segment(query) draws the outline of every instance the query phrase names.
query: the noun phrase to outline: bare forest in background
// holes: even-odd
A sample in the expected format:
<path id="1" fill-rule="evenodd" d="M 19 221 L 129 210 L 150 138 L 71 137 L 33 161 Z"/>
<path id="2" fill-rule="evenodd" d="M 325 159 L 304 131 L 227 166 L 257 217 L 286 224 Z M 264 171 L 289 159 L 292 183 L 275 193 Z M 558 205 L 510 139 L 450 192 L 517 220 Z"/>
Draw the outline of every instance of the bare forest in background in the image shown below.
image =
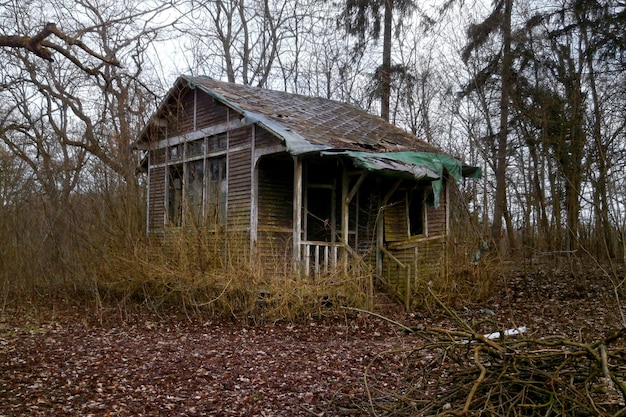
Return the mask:
<path id="1" fill-rule="evenodd" d="M 0 3 L 0 306 L 31 297 L 84 297 L 97 303 L 142 301 L 154 307 L 173 300 L 192 310 L 209 307 L 227 315 L 248 315 L 258 294 L 246 295 L 250 283 L 265 279 L 251 265 L 239 265 L 200 237 L 182 233 L 177 248 L 154 244 L 145 234 L 145 179 L 137 170 L 142 155 L 132 149 L 133 142 L 178 75 L 205 75 L 221 80 L 343 101 L 380 115 L 471 165 L 483 168 L 483 179 L 457 184 L 456 205 L 451 215 L 452 275 L 435 288 L 445 300 L 484 297 L 506 273 L 509 263 L 528 267 L 549 264 L 579 275 L 590 265 L 620 291 L 626 257 L 626 24 L 626 4 L 619 0 L 545 2 L 508 0 L 419 2 L 415 1 L 235 0 L 190 1 L 30 0 L 25 3 L 11 0 Z M 274 315 L 294 317 L 320 307 L 317 287 L 298 286 L 285 264 L 275 272 L 295 296 L 276 304 Z M 352 305 L 363 306 L 361 283 L 353 282 L 338 292 L 353 294 Z"/>

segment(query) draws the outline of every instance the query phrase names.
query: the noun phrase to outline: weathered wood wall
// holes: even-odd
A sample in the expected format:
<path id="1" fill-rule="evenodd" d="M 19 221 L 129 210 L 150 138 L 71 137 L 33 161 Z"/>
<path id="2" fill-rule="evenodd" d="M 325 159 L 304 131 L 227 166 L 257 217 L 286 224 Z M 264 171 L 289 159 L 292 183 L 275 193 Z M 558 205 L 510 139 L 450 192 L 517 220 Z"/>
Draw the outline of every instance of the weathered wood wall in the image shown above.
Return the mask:
<path id="1" fill-rule="evenodd" d="M 250 208 L 252 180 L 252 126 L 245 126 L 228 133 L 227 170 L 228 197 L 226 206 L 227 210 L 227 226 L 234 231 L 247 231 L 249 242 Z M 170 137 L 179 136 L 212 126 L 216 126 L 228 122 L 230 117 L 234 119 L 240 117 L 225 106 L 218 103 L 210 96 L 198 90 L 183 89 L 180 96 L 173 99 L 167 106 L 174 115 L 167 129 L 161 130 L 159 136 L 151 139 L 156 141 Z M 166 162 L 166 149 L 156 149 L 151 151 L 149 188 L 148 225 L 148 230 L 159 230 L 165 226 L 167 213 L 166 177 L 167 173 Z"/>
<path id="2" fill-rule="evenodd" d="M 254 133 L 255 145 L 254 143 L 255 148 L 260 150 L 275 147 L 282 146 L 282 142 L 271 133 L 263 129 L 259 128 L 255 128 Z M 289 175 L 293 176 L 293 172 Z"/>
<path id="3" fill-rule="evenodd" d="M 417 294 L 424 289 L 428 282 L 435 280 L 447 273 L 448 265 L 447 230 L 448 217 L 447 213 L 448 207 L 447 195 L 445 187 L 440 197 L 440 207 L 427 206 L 425 218 L 425 236 L 415 236 L 402 240 L 389 240 L 386 233 L 387 248 L 394 259 L 388 256 L 383 256 L 383 280 L 398 297 L 402 300 L 414 299 Z M 408 289 L 410 298 L 405 297 Z M 387 227 L 388 220 L 385 220 L 385 227 Z"/>
<path id="4" fill-rule="evenodd" d="M 438 236 L 447 234 L 447 207 L 448 203 L 447 198 L 447 194 L 445 187 L 440 196 L 440 206 L 436 208 L 432 206 L 428 205 L 426 211 L 427 235 L 430 236 Z"/>
<path id="5" fill-rule="evenodd" d="M 229 230 L 247 230 L 250 226 L 252 175 L 252 153 L 251 149 L 252 137 L 252 129 L 250 126 L 228 132 L 228 144 L 229 148 L 227 165 L 228 181 L 227 220 L 227 225 Z"/>
<path id="6" fill-rule="evenodd" d="M 148 186 L 150 191 L 148 199 L 149 204 L 148 211 L 148 229 L 151 230 L 161 229 L 165 226 L 166 218 L 166 205 L 165 201 L 166 197 L 165 185 L 166 169 L 165 167 L 159 167 L 155 168 L 151 168 L 149 176 L 149 184 Z"/>
<path id="7" fill-rule="evenodd" d="M 385 207 L 384 211 L 385 241 L 390 242 L 405 241 L 409 238 L 408 213 L 405 200 L 395 201 L 391 200 Z"/>
<path id="8" fill-rule="evenodd" d="M 258 258 L 266 268 L 271 267 L 280 267 L 291 264 L 292 254 L 293 204 L 293 160 L 288 154 L 281 157 L 272 157 L 268 156 L 261 159 L 258 164 L 258 233 L 255 251 Z"/>
<path id="9" fill-rule="evenodd" d="M 226 122 L 228 118 L 232 114 L 227 107 L 219 104 L 210 96 L 196 89 L 197 98 L 196 99 L 197 106 L 196 111 L 197 129 L 215 125 Z"/>
<path id="10" fill-rule="evenodd" d="M 173 117 L 169 124 L 167 134 L 171 137 L 181 135 L 194 130 L 194 110 L 195 112 L 194 103 L 195 99 L 194 95 L 194 91 L 184 88 L 177 97 L 174 97 L 171 103 L 168 104 Z"/>

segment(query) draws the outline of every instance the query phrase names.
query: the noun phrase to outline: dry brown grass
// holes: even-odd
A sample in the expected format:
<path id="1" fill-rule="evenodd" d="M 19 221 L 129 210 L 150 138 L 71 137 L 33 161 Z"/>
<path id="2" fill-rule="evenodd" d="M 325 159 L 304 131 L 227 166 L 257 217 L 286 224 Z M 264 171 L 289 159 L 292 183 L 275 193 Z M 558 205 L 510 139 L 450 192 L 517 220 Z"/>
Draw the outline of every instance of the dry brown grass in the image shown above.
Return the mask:
<path id="1" fill-rule="evenodd" d="M 236 245 L 243 241 L 232 234 L 227 235 L 223 232 L 179 228 L 167 231 L 167 237 L 139 242 L 130 252 L 125 248 L 112 248 L 112 253 L 102 265 L 98 277 L 98 288 L 108 298 L 123 302 L 140 301 L 155 309 L 165 305 L 177 305 L 192 313 L 256 321 L 297 320 L 310 316 L 337 315 L 343 305 L 362 307 L 366 301 L 368 276 L 353 271 L 349 274 L 328 274 L 314 279 L 302 277 L 283 264 L 276 264 L 273 269 L 264 268 L 244 257 L 232 255 L 247 252 Z"/>
<path id="2" fill-rule="evenodd" d="M 168 230 L 165 238 L 146 237 L 144 205 L 139 187 L 131 189 L 119 184 L 102 187 L 102 191 L 73 197 L 59 206 L 43 199 L 21 200 L 18 205 L 1 207 L 4 212 L 0 219 L 0 306 L 38 297 L 43 300 L 62 299 L 93 304 L 97 307 L 111 305 L 125 310 L 134 305 L 143 305 L 156 310 L 165 307 L 181 307 L 188 313 L 257 321 L 296 320 L 311 316 L 344 314 L 341 305 L 367 309 L 373 273 L 364 263 L 352 262 L 348 273 L 336 272 L 313 278 L 299 276 L 286 256 L 269 262 L 250 262 L 248 238 L 244 234 L 213 227 L 210 231 L 196 227 Z M 492 291 L 498 278 L 499 270 L 496 260 L 485 258 L 475 264 L 468 262 L 471 245 L 466 249 L 456 243 L 449 264 L 442 264 L 438 279 L 415 283 L 414 296 L 420 309 L 434 306 L 428 288 L 448 304 L 455 305 L 460 301 L 480 299 Z"/>
<path id="3" fill-rule="evenodd" d="M 164 238 L 147 237 L 145 233 L 145 205 L 140 187 L 104 182 L 95 192 L 73 195 L 64 200 L 52 200 L 36 194 L 23 194 L 21 199 L 0 207 L 0 306 L 36 298 L 42 300 L 61 299 L 94 304 L 97 308 L 110 305 L 123 309 L 138 305 L 158 310 L 164 307 L 181 307 L 188 313 L 257 321 L 296 320 L 311 316 L 343 314 L 342 306 L 367 308 L 373 273 L 364 263 L 352 262 L 347 273 L 337 272 L 313 278 L 298 275 L 283 250 L 281 258 L 270 262 L 250 261 L 248 237 L 242 232 L 227 231 L 220 227 L 204 228 L 169 229 Z M 436 278 L 413 285 L 415 307 L 430 309 L 435 305 L 430 290 L 449 305 L 478 300 L 488 296 L 497 286 L 502 271 L 497 257 L 484 257 L 474 264 L 470 260 L 479 242 L 465 243 L 464 237 L 473 235 L 467 230 L 459 230 L 459 235 L 451 237 L 449 261 L 440 265 Z"/>

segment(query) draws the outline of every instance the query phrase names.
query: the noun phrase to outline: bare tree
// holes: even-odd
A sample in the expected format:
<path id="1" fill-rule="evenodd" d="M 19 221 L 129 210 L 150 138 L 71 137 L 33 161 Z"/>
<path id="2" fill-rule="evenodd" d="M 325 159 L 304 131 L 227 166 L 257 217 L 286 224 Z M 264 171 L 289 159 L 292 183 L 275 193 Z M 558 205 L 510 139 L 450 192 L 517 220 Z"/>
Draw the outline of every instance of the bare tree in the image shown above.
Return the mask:
<path id="1" fill-rule="evenodd" d="M 134 158 L 129 147 L 145 118 L 145 107 L 156 99 L 141 80 L 144 71 L 144 59 L 149 43 L 154 40 L 160 25 L 152 23 L 166 8 L 162 6 L 152 9 L 117 7 L 104 7 L 88 1 L 79 1 L 67 6 L 61 2 L 51 4 L 53 14 L 71 16 L 66 7 L 82 8 L 82 12 L 77 19 L 65 19 L 68 35 L 50 24 L 34 38 L 19 37 L 25 46 L 7 46 L 5 53 L 8 63 L 3 72 L 4 94 L 14 105 L 3 127 L 5 132 L 18 125 L 22 131 L 29 131 L 36 121 L 30 111 L 33 104 L 38 102 L 47 110 L 37 117 L 39 121 L 45 121 L 53 128 L 61 146 L 96 158 L 118 174 L 129 180 L 134 176 Z M 21 22 L 19 30 L 27 30 L 30 24 L 25 16 L 15 15 L 14 19 Z M 61 46 L 46 40 L 51 35 L 59 36 L 67 45 Z M 56 114 L 67 118 L 67 123 L 60 127 Z M 42 155 L 42 150 L 35 147 L 35 151 L 21 156 Z M 53 61 L 53 50 L 66 59 Z M 90 47 L 86 47 L 87 40 L 98 47 Z M 49 62 L 42 65 L 40 57 Z M 74 131 L 67 129 L 71 124 Z M 5 135 L 4 141 L 11 142 Z"/>
<path id="2" fill-rule="evenodd" d="M 20 196 L 29 200 L 28 224 L 33 224 L 32 242 L 38 242 L 39 246 L 23 246 L 24 253 L 30 251 L 40 268 L 32 271 L 33 276 L 83 276 L 73 268 L 84 268 L 86 264 L 76 265 L 78 256 L 86 247 L 95 248 L 95 239 L 99 238 L 106 242 L 106 235 L 116 233 L 118 238 L 131 238 L 143 230 L 141 192 L 136 174 L 138 159 L 131 146 L 160 94 L 151 93 L 146 81 L 151 75 L 145 63 L 147 48 L 157 39 L 165 20 L 161 13 L 170 5 L 159 5 L 154 8 L 144 8 L 143 2 L 94 2 L 87 0 L 68 2 L 59 0 L 51 2 L 32 1 L 28 9 L 18 7 L 1 10 L 2 28 L 12 27 L 13 34 L 2 33 L 5 47 L 0 48 L 4 64 L 0 71 L 0 96 L 3 104 L 0 110 L 0 148 L 23 165 L 34 184 Z M 93 233 L 99 213 L 86 207 L 88 200 L 94 202 L 96 190 L 101 201 L 110 198 L 108 219 L 103 234 Z M 49 24 L 41 31 L 36 31 L 42 21 L 62 21 L 63 30 Z M 22 33 L 37 33 L 29 38 Z"/>
<path id="3" fill-rule="evenodd" d="M 502 233 L 502 221 L 505 215 L 510 224 L 510 219 L 507 214 L 507 205 L 506 176 L 508 153 L 509 107 L 512 78 L 512 64 L 513 60 L 511 48 L 511 19 L 513 4 L 513 0 L 500 0 L 495 2 L 493 10 L 489 16 L 482 22 L 471 26 L 468 31 L 469 41 L 463 52 L 463 59 L 467 61 L 471 53 L 484 44 L 487 40 L 496 30 L 500 30 L 502 34 L 502 49 L 497 55 L 493 56 L 487 66 L 479 75 L 483 77 L 492 73 L 496 68 L 500 68 L 500 123 L 494 163 L 496 187 L 492 225 L 492 238 L 498 243 Z M 471 84 L 480 84 L 486 80 L 477 78 Z M 514 240 L 510 235 L 509 240 L 512 245 Z M 512 233 L 511 227 L 509 223 L 508 232 Z"/>
<path id="4" fill-rule="evenodd" d="M 293 37 L 292 28 L 292 21 L 297 18 L 294 11 L 292 2 L 265 0 L 261 2 L 251 2 L 244 0 L 220 0 L 216 1 L 203 1 L 188 5 L 187 15 L 188 19 L 180 28 L 187 36 L 188 42 L 185 46 L 192 57 L 193 63 L 186 71 L 213 75 L 218 77 L 225 76 L 228 81 L 260 86 L 267 86 L 269 77 L 274 69 L 283 44 L 289 38 Z"/>

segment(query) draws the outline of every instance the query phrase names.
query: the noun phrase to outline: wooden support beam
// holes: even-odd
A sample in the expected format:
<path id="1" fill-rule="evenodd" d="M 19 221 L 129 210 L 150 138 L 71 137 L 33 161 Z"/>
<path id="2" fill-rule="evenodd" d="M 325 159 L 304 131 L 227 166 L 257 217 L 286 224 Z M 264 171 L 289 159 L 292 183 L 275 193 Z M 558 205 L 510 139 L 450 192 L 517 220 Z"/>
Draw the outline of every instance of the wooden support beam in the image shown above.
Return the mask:
<path id="1" fill-rule="evenodd" d="M 293 253 L 294 267 L 298 268 L 302 259 L 301 254 L 302 226 L 303 177 L 302 161 L 300 157 L 296 156 L 293 156 L 294 164 L 294 177 L 293 200 Z"/>
<path id="2" fill-rule="evenodd" d="M 341 241 L 343 245 L 347 248 L 348 247 L 349 229 L 349 204 L 348 193 L 349 179 L 345 167 L 342 172 L 342 184 L 341 191 L 342 189 L 341 206 Z M 343 263 L 342 267 L 345 274 L 348 269 L 348 253 L 346 252 L 343 257 Z"/>
<path id="3" fill-rule="evenodd" d="M 256 149 L 255 145 L 256 141 L 256 126 L 253 126 L 251 130 L 251 165 L 250 167 L 251 171 L 250 220 L 250 259 L 251 263 L 254 262 L 256 244 L 258 237 L 258 206 L 259 202 L 258 193 L 258 163 L 260 158 L 256 154 Z"/>
<path id="4" fill-rule="evenodd" d="M 360 176 L 356 183 L 347 195 L 345 199 L 349 204 L 358 191 L 363 182 L 367 176 L 368 175 L 367 171 L 363 171 Z M 348 185 L 349 184 L 346 184 L 346 189 Z"/>

